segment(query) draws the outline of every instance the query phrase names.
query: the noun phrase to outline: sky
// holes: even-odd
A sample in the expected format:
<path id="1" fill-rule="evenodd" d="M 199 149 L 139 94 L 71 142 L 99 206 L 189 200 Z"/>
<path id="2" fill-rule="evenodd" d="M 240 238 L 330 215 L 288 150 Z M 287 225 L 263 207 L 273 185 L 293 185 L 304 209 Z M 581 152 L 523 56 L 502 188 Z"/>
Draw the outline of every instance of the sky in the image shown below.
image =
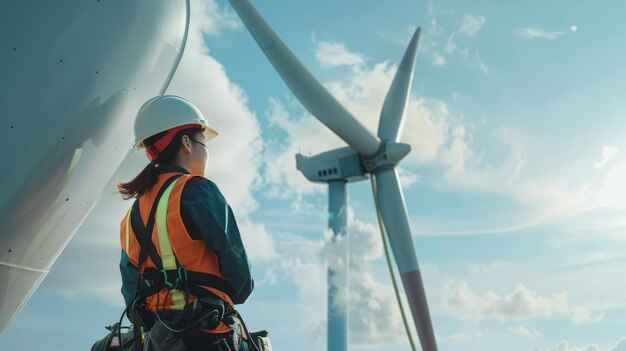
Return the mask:
<path id="1" fill-rule="evenodd" d="M 413 150 L 400 165 L 401 180 L 438 345 L 440 350 L 626 351 L 626 280 L 622 277 L 626 269 L 626 102 L 623 91 L 626 75 L 623 15 L 626 5 L 621 2 L 516 1 L 296 1 L 253 2 L 296 55 L 348 110 L 374 134 L 382 103 L 398 63 L 415 27 L 422 26 L 414 79 L 401 141 L 411 144 Z M 295 169 L 295 153 L 315 154 L 346 145 L 316 120 L 293 97 L 225 0 L 192 1 L 192 20 L 186 52 L 167 93 L 182 96 L 197 105 L 221 136 L 208 143 L 211 157 L 207 176 L 216 182 L 234 210 L 251 262 L 256 285 L 253 294 L 240 310 L 251 329 L 268 329 L 275 349 L 319 350 L 325 348 L 326 266 L 334 251 L 327 230 L 327 187 L 310 183 Z M 131 203 L 122 201 L 110 187 L 53 266 L 48 276 L 0 340 L 9 349 L 83 350 L 106 335 L 104 326 L 115 323 L 123 309 L 119 273 L 119 222 Z M 386 264 L 368 181 L 349 185 L 349 219 L 350 283 L 349 304 L 350 350 L 409 350 Z M 113 181 L 130 180 L 148 162 L 144 155 L 136 151 L 118 170 Z"/>

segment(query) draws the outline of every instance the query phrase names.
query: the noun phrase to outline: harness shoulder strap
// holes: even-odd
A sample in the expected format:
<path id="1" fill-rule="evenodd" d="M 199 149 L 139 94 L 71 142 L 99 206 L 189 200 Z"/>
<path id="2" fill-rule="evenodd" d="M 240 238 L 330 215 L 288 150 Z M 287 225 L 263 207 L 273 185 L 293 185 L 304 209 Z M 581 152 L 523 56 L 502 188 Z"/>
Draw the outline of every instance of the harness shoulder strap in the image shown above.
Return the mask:
<path id="1" fill-rule="evenodd" d="M 134 301 L 127 307 L 121 318 L 123 318 L 124 314 L 131 309 L 135 311 L 132 316 L 133 324 L 136 326 L 134 330 L 135 346 L 135 350 L 140 348 L 141 333 L 139 326 L 141 323 L 138 307 L 135 303 L 144 300 L 149 289 L 140 290 L 141 267 L 148 253 L 156 266 L 158 267 L 161 265 L 160 258 L 152 244 L 151 235 L 154 224 L 154 218 L 157 207 L 156 202 L 152 206 L 146 227 L 144 226 L 139 207 L 139 199 L 136 199 L 132 207 L 127 215 L 126 236 L 127 252 L 130 252 L 128 245 L 129 243 L 128 216 L 130 216 L 132 228 L 140 248 L 140 253 L 137 266 L 138 272 L 138 278 L 136 286 L 135 297 Z M 166 180 L 156 197 L 156 201 L 158 201 L 169 184 L 181 176 L 181 174 L 177 174 Z"/>
<path id="2" fill-rule="evenodd" d="M 136 238 L 140 246 L 140 257 L 138 263 L 138 269 L 141 270 L 141 267 L 145 258 L 145 252 L 147 252 L 154 264 L 159 270 L 163 268 L 161 258 L 153 244 L 151 238 L 152 231 L 155 223 L 155 215 L 157 211 L 159 201 L 164 193 L 171 183 L 178 179 L 183 174 L 178 174 L 168 178 L 159 191 L 152 206 L 147 222 L 146 226 L 144 226 L 139 207 L 139 199 L 136 200 L 131 210 L 131 225 Z"/>
<path id="3" fill-rule="evenodd" d="M 162 268 L 168 271 L 177 269 L 177 264 L 175 256 L 172 249 L 167 226 L 167 217 L 169 198 L 172 190 L 176 184 L 177 178 L 167 187 L 162 196 L 158 201 L 156 216 L 157 233 L 160 252 L 160 256 L 162 261 Z"/>
<path id="4" fill-rule="evenodd" d="M 167 187 L 162 196 L 158 201 L 156 216 L 157 234 L 160 252 L 160 257 L 162 261 L 162 269 L 166 271 L 175 271 L 178 269 L 177 264 L 177 260 L 172 249 L 167 226 L 167 213 L 169 200 L 171 192 L 176 184 L 177 178 Z M 175 310 L 183 310 L 186 303 L 185 297 L 181 291 L 177 289 L 171 289 L 171 296 L 173 304 L 171 308 Z M 184 270 L 184 266 L 179 267 Z M 167 275 L 164 271 L 165 277 L 167 277 Z"/>

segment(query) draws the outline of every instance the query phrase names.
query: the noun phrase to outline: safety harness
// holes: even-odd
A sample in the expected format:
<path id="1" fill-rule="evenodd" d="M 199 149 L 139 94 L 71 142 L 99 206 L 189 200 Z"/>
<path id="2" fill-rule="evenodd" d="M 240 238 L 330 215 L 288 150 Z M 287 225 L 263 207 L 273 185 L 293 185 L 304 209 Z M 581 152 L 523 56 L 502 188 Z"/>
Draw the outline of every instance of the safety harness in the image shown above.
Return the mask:
<path id="1" fill-rule="evenodd" d="M 139 272 L 134 301 L 128 306 L 124 312 L 133 311 L 135 350 L 139 349 L 141 341 L 141 325 L 150 328 L 154 322 L 147 315 L 146 311 L 141 306 L 147 297 L 158 293 L 167 288 L 173 304 L 169 309 L 182 312 L 179 319 L 171 324 L 177 327 L 172 327 L 163 321 L 158 310 L 153 313 L 160 322 L 173 332 L 184 332 L 193 328 L 202 327 L 213 329 L 228 315 L 236 312 L 233 308 L 212 292 L 199 285 L 215 288 L 231 296 L 231 289 L 223 279 L 210 273 L 189 271 L 185 266 L 180 264 L 172 249 L 167 228 L 167 210 L 170 194 L 181 174 L 177 174 L 167 179 L 157 194 L 145 227 L 140 214 L 138 198 L 128 212 L 126 219 L 126 246 L 128 251 L 131 225 L 140 248 L 138 267 Z M 156 268 L 147 268 L 140 272 L 146 256 L 150 257 Z M 152 240 L 152 233 L 155 223 L 158 240 L 160 256 Z M 196 300 L 193 304 L 189 303 L 189 294 L 196 296 Z M 180 323 L 184 323 L 183 328 L 179 327 Z M 197 301 L 201 301 L 202 307 Z"/>

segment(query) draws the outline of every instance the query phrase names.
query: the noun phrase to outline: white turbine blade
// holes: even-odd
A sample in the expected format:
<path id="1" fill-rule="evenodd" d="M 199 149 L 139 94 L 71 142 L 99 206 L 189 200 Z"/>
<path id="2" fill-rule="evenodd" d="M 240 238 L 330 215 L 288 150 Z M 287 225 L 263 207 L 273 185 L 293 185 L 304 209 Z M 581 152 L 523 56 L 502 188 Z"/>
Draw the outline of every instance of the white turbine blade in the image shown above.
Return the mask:
<path id="1" fill-rule="evenodd" d="M 423 351 L 435 351 L 437 348 L 425 292 L 416 256 L 403 197 L 396 172 L 394 168 L 387 168 L 375 174 L 376 186 L 376 198 L 384 224 L 402 280 L 416 328 L 418 332 Z"/>
<path id="2" fill-rule="evenodd" d="M 313 76 L 288 48 L 248 0 L 229 0 L 234 8 L 276 70 L 293 93 L 309 112 L 330 129 L 363 156 L 373 156 L 379 149 L 380 141 L 351 115 Z"/>
<path id="3" fill-rule="evenodd" d="M 403 124 L 406 107 L 413 76 L 417 49 L 421 28 L 418 27 L 415 32 L 407 48 L 385 99 L 381 113 L 378 130 L 378 136 L 381 140 L 392 141 L 398 141 L 401 128 Z"/>

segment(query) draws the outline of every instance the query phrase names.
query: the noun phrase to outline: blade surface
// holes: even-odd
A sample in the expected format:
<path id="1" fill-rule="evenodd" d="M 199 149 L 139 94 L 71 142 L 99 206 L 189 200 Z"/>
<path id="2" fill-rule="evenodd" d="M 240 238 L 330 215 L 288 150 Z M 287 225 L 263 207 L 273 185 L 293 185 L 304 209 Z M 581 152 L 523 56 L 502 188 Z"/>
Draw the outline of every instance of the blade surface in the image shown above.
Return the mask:
<path id="1" fill-rule="evenodd" d="M 378 150 L 381 142 L 351 115 L 315 78 L 302 64 L 283 42 L 251 4 L 246 0 L 228 0 L 236 11 L 276 70 L 293 93 L 306 109 L 337 135 L 363 156 L 373 156 Z"/>
<path id="2" fill-rule="evenodd" d="M 379 121 L 378 136 L 381 140 L 398 141 L 403 122 L 414 70 L 417 49 L 421 28 L 418 27 L 415 32 L 407 48 L 393 80 L 384 102 Z"/>
<path id="3" fill-rule="evenodd" d="M 396 172 L 394 168 L 388 168 L 377 172 L 375 176 L 376 184 L 376 196 L 385 228 L 387 233 L 402 280 L 412 314 L 413 319 L 420 338 L 422 349 L 426 351 L 432 351 L 437 350 L 432 324 L 422 280 L 418 265 L 403 197 Z"/>

